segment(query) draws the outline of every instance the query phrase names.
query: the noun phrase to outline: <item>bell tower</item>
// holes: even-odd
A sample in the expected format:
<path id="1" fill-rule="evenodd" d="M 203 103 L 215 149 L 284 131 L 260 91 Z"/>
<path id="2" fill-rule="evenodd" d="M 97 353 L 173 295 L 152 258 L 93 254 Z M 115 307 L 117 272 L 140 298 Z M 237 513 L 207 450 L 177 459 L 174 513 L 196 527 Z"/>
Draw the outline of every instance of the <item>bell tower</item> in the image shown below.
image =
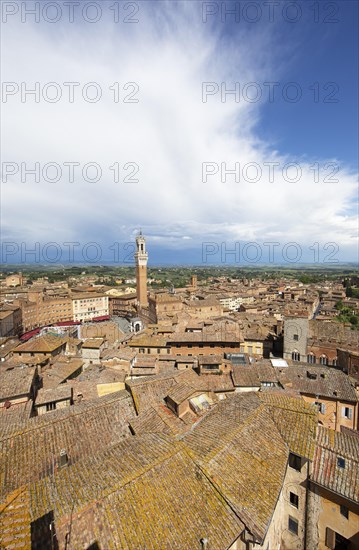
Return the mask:
<path id="1" fill-rule="evenodd" d="M 147 290 L 147 270 L 148 254 L 146 251 L 145 239 L 141 230 L 139 235 L 136 239 L 136 251 L 135 255 L 136 269 L 136 291 L 138 304 L 142 307 L 148 307 Z"/>

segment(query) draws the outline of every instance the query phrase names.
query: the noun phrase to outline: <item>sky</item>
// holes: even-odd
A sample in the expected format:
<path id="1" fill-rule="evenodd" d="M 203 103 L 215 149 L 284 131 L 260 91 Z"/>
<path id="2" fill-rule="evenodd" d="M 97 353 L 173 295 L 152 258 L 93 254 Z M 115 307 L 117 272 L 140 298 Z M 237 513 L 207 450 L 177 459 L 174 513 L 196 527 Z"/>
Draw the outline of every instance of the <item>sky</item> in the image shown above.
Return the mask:
<path id="1" fill-rule="evenodd" d="M 1 187 L 2 263 L 130 263 L 134 240 L 140 229 L 145 234 L 150 265 L 267 264 L 317 263 L 322 265 L 358 261 L 358 2 L 351 1 L 319 2 L 166 2 L 2 2 Z"/>

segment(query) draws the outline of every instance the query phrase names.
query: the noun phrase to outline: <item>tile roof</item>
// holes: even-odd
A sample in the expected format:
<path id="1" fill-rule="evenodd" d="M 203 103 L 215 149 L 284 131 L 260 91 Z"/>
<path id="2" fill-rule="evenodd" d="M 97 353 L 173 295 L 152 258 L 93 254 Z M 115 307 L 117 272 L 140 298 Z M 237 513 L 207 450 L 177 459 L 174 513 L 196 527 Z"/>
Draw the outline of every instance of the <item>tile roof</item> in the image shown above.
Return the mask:
<path id="1" fill-rule="evenodd" d="M 196 424 L 190 432 L 184 435 L 183 440 L 188 447 L 191 454 L 237 512 L 242 520 L 259 542 L 263 540 L 276 505 L 286 471 L 289 451 L 311 459 L 314 453 L 317 421 L 317 414 L 312 407 L 300 398 L 292 398 L 277 392 L 233 393 Z"/>
<path id="2" fill-rule="evenodd" d="M 130 435 L 128 422 L 135 416 L 131 398 L 126 391 L 120 391 L 100 398 L 92 402 L 86 402 L 29 419 L 26 423 L 15 425 L 0 426 L 0 445 L 2 451 L 0 455 L 0 499 L 3 491 L 8 492 L 32 480 L 37 480 L 51 473 L 57 461 L 61 449 L 65 449 L 72 463 L 84 457 L 93 455 L 101 451 L 109 445 L 119 441 Z"/>
<path id="3" fill-rule="evenodd" d="M 89 349 L 100 349 L 101 345 L 104 343 L 104 339 L 102 338 L 92 338 L 85 340 L 82 345 L 82 348 Z"/>
<path id="4" fill-rule="evenodd" d="M 0 410 L 0 432 L 2 427 L 24 423 L 29 419 L 32 412 L 33 403 L 32 399 L 28 400 L 28 401 L 17 404 L 12 404 L 9 408 L 1 407 Z"/>
<path id="5" fill-rule="evenodd" d="M 199 375 L 191 369 L 187 369 L 180 372 L 179 376 L 181 380 L 186 382 L 193 386 L 197 390 L 195 391 L 209 392 L 213 391 L 218 393 L 225 392 L 234 392 L 234 387 L 232 379 L 230 373 L 215 374 L 205 373 Z"/>
<path id="6" fill-rule="evenodd" d="M 263 541 L 275 509 L 285 476 L 289 451 L 276 426 L 265 406 L 258 405 L 259 401 L 252 394 L 238 398 L 229 398 L 224 404 L 232 419 L 219 431 L 218 417 L 215 421 L 210 434 L 208 432 L 213 416 L 218 416 L 219 406 L 200 423 L 194 429 L 184 440 L 188 445 L 203 471 L 234 509 L 258 542 Z M 237 410 L 228 408 L 236 402 Z"/>
<path id="7" fill-rule="evenodd" d="M 349 377 L 341 370 L 324 366 L 316 366 L 306 364 L 297 366 L 291 366 L 283 368 L 276 368 L 279 380 L 282 385 L 286 385 L 300 391 L 301 393 L 321 396 L 329 398 L 352 402 L 357 402 L 358 398 Z M 316 380 L 307 376 L 307 371 L 316 376 Z"/>
<path id="8" fill-rule="evenodd" d="M 126 385 L 132 396 L 137 414 L 139 414 L 164 399 L 167 394 L 169 389 L 176 383 L 176 376 L 178 375 L 178 371 L 173 371 L 171 372 L 152 376 L 151 378 L 147 377 L 141 378 L 137 380 L 127 380 Z"/>
<path id="9" fill-rule="evenodd" d="M 220 364 L 224 362 L 224 358 L 223 355 L 215 354 L 213 355 L 202 355 L 198 356 L 198 365 L 215 364 Z"/>
<path id="10" fill-rule="evenodd" d="M 346 433 L 334 431 L 319 425 L 317 443 L 314 456 L 311 480 L 328 489 L 338 494 L 355 502 L 359 502 L 359 440 L 357 436 Z M 344 467 L 338 466 L 338 458 L 344 458 Z"/>
<path id="11" fill-rule="evenodd" d="M 14 353 L 21 353 L 19 352 L 28 353 L 32 352 L 35 353 L 47 353 L 55 351 L 65 343 L 66 343 L 66 338 L 62 338 L 57 336 L 46 335 L 48 336 L 40 336 L 32 339 L 25 343 L 21 344 L 14 349 Z"/>
<path id="12" fill-rule="evenodd" d="M 191 386 L 185 382 L 180 382 L 172 386 L 168 392 L 166 397 L 170 398 L 174 403 L 179 404 L 187 399 L 197 391 Z"/>
<path id="13" fill-rule="evenodd" d="M 152 336 L 147 334 L 143 334 L 137 337 L 133 337 L 128 343 L 131 348 L 134 347 L 166 347 L 168 338 L 161 336 Z"/>
<path id="14" fill-rule="evenodd" d="M 279 392 L 258 392 L 259 398 L 267 407 L 278 429 L 291 452 L 308 459 L 313 460 L 318 417 L 317 412 L 312 405 L 307 403 L 301 398 L 295 398 L 284 395 Z"/>
<path id="15" fill-rule="evenodd" d="M 30 505 L 29 492 L 27 487 L 23 486 L 18 488 L 13 492 L 9 494 L 5 500 L 0 505 L 0 547 L 8 550 L 12 550 L 16 548 L 31 549 L 30 509 Z"/>
<path id="16" fill-rule="evenodd" d="M 46 389 L 51 389 L 55 388 L 73 375 L 77 371 L 81 369 L 84 363 L 83 359 L 75 358 L 67 358 L 67 359 L 57 361 L 49 367 L 44 369 L 42 372 L 43 387 Z"/>
<path id="17" fill-rule="evenodd" d="M 50 389 L 40 389 L 37 394 L 35 401 L 36 405 L 41 405 L 52 402 L 57 401 L 71 399 L 72 395 L 72 387 L 66 384 L 62 384 L 56 388 Z"/>
<path id="18" fill-rule="evenodd" d="M 238 387 L 256 387 L 260 388 L 261 384 L 260 378 L 258 374 L 257 370 L 254 365 L 250 365 L 246 366 L 242 365 L 234 365 L 232 368 L 232 377 L 234 385 Z"/>
<path id="19" fill-rule="evenodd" d="M 241 335 L 236 332 L 208 331 L 204 332 L 189 332 L 175 333 L 168 337 L 167 341 L 169 344 L 193 342 L 198 343 L 212 343 L 221 342 L 238 343 L 242 341 Z"/>
<path id="20" fill-rule="evenodd" d="M 4 371 L 1 375 L 0 394 L 0 401 L 29 394 L 35 376 L 37 371 L 37 367 L 16 367 L 12 369 Z"/>
<path id="21" fill-rule="evenodd" d="M 157 434 L 151 434 L 144 436 L 130 438 L 95 457 L 60 471 L 53 480 L 47 478 L 30 486 L 30 506 L 31 520 L 35 521 L 53 508 L 59 546 L 63 548 L 71 517 L 71 544 L 76 548 L 87 548 L 96 540 L 100 548 L 119 548 L 127 550 L 171 548 L 179 550 L 192 550 L 199 547 L 201 538 L 206 537 L 209 542 L 209 550 L 229 547 L 238 538 L 244 527 L 239 518 L 211 483 L 190 458 L 181 444 Z M 56 502 L 52 500 L 53 490 L 57 496 Z"/>
<path id="22" fill-rule="evenodd" d="M 186 436 L 184 440 L 190 449 L 198 456 L 204 456 L 212 453 L 216 454 L 226 441 L 231 439 L 233 435 L 238 429 L 239 424 L 245 421 L 247 417 L 259 407 L 261 403 L 256 393 L 252 392 L 244 394 L 232 394 L 226 399 L 219 402 L 218 406 L 205 416 L 192 432 Z"/>

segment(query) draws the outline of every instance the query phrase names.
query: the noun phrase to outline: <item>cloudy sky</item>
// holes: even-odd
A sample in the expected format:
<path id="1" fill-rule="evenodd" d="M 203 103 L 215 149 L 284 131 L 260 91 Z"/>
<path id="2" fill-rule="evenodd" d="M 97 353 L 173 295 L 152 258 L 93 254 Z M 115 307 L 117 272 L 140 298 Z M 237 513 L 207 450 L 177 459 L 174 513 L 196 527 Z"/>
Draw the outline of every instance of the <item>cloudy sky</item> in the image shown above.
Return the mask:
<path id="1" fill-rule="evenodd" d="M 220 263 L 255 259 L 261 263 L 270 263 L 268 243 L 274 243 L 275 261 L 358 261 L 357 61 L 358 13 L 357 2 L 323 3 L 280 3 L 280 7 L 259 2 L 99 2 L 41 2 L 33 15 L 34 2 L 2 2 L 2 221 L 3 261 L 71 261 L 68 243 L 76 243 L 74 260 L 96 259 L 99 263 L 124 261 L 140 227 L 146 236 L 151 264 Z M 21 246 L 37 250 L 36 256 L 21 254 Z M 88 248 L 93 241 L 102 255 Z M 236 257 L 222 252 L 237 249 Z"/>

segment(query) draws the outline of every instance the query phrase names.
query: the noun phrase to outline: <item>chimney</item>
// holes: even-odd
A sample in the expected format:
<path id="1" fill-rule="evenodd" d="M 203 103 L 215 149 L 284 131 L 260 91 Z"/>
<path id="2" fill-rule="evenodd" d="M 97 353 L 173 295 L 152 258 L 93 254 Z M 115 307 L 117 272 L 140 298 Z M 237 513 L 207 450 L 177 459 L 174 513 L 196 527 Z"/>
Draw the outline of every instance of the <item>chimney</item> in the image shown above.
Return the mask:
<path id="1" fill-rule="evenodd" d="M 67 453 L 65 449 L 60 450 L 59 467 L 60 469 L 68 465 L 68 457 Z"/>
<path id="2" fill-rule="evenodd" d="M 203 550 L 207 550 L 208 546 L 208 540 L 207 538 L 203 538 L 200 540 L 201 544 L 201 549 Z"/>

